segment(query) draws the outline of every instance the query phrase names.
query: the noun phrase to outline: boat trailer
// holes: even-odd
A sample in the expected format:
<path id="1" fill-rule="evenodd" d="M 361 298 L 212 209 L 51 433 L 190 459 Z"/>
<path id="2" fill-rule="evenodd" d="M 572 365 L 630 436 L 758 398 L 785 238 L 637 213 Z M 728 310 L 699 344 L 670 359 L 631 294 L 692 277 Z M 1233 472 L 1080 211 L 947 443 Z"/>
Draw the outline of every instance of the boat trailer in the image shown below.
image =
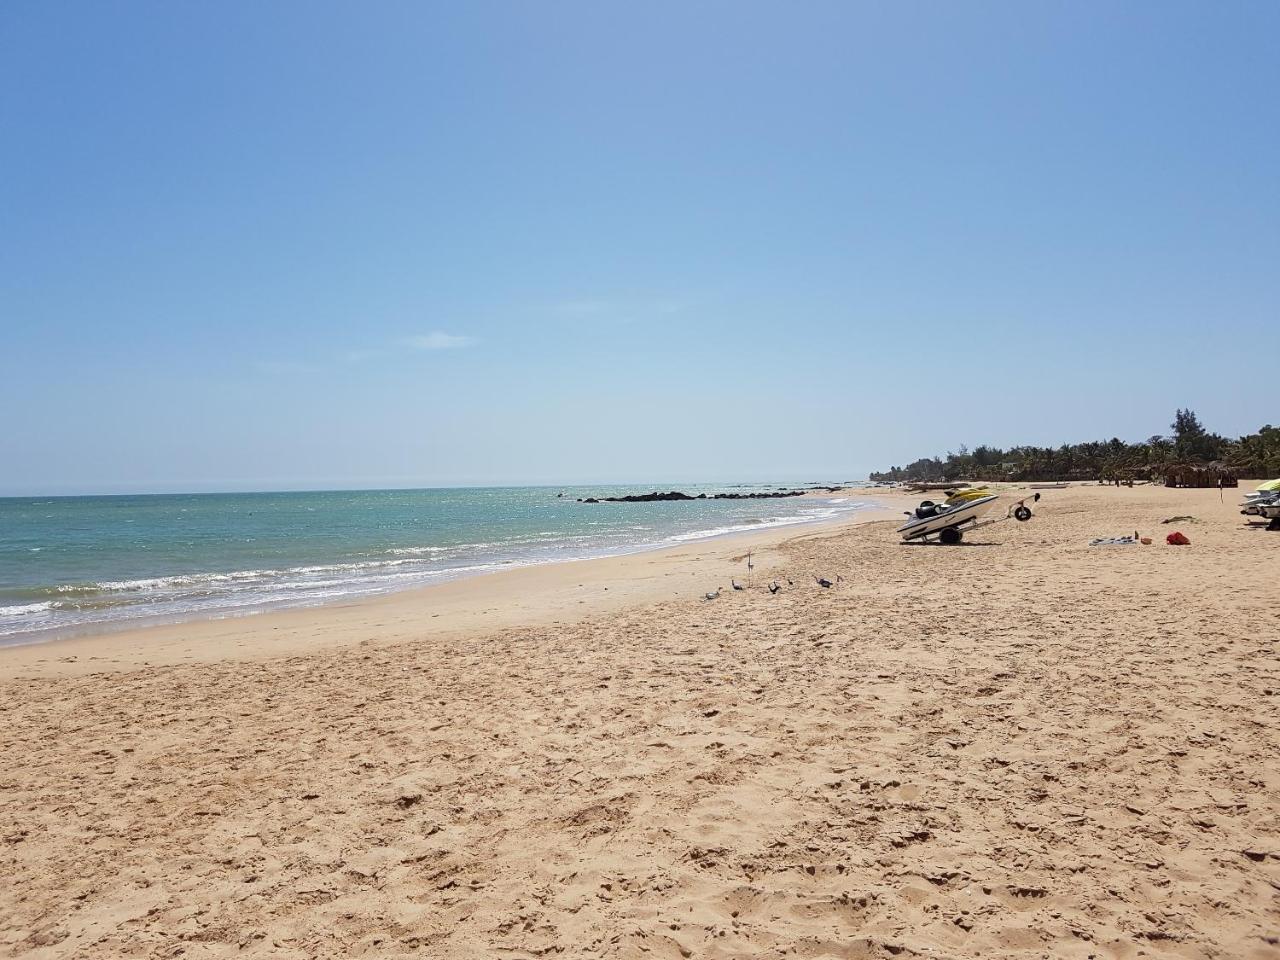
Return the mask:
<path id="1" fill-rule="evenodd" d="M 1012 519 L 1022 523 L 1031 519 L 1033 513 L 1027 502 L 1038 502 L 1042 495 L 1037 492 L 1018 501 L 1009 507 L 1005 515 L 988 519 L 980 519 L 976 516 L 969 516 L 953 524 L 944 526 L 905 540 L 903 542 L 911 542 L 915 540 L 928 543 L 930 537 L 936 535 L 939 542 L 945 545 L 955 545 L 961 543 L 964 533 Z"/>

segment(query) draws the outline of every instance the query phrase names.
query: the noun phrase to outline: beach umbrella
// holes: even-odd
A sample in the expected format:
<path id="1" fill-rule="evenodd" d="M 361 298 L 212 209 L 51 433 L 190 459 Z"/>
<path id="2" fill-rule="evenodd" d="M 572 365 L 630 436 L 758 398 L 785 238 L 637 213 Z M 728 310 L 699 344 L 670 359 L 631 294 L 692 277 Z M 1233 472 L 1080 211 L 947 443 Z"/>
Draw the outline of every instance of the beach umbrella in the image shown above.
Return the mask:
<path id="1" fill-rule="evenodd" d="M 1262 492 L 1280 491 L 1280 478 L 1263 482 L 1257 487 L 1255 491 Z"/>

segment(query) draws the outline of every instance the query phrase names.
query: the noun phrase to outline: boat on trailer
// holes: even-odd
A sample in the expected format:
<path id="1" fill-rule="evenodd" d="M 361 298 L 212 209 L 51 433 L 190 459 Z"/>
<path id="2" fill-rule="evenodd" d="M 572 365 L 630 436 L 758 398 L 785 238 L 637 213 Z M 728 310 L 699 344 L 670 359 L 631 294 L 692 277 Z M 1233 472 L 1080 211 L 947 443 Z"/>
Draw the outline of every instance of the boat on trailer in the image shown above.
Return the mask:
<path id="1" fill-rule="evenodd" d="M 1248 495 L 1241 503 L 1241 513 L 1245 515 L 1265 515 L 1264 511 L 1267 507 L 1280 502 L 1280 492 L 1261 492 Z"/>
<path id="2" fill-rule="evenodd" d="M 1005 516 L 988 519 L 981 519 L 1000 497 L 990 494 L 978 498 L 938 504 L 925 500 L 912 512 L 907 513 L 909 520 L 898 529 L 904 542 L 926 541 L 935 535 L 942 544 L 952 545 L 960 543 L 965 532 L 1009 519 L 1024 521 L 1031 519 L 1032 512 L 1026 501 L 1038 502 L 1041 494 L 1037 493 L 1031 497 L 1020 500 L 1010 507 Z"/>
<path id="3" fill-rule="evenodd" d="M 1269 520 L 1266 530 L 1273 531 L 1280 530 L 1280 498 L 1259 506 L 1259 514 L 1263 517 Z"/>
<path id="4" fill-rule="evenodd" d="M 1247 494 L 1241 505 L 1241 513 L 1245 515 L 1260 516 L 1267 516 L 1263 508 L 1280 502 L 1280 479 L 1265 481 L 1257 486 L 1253 492 Z"/>

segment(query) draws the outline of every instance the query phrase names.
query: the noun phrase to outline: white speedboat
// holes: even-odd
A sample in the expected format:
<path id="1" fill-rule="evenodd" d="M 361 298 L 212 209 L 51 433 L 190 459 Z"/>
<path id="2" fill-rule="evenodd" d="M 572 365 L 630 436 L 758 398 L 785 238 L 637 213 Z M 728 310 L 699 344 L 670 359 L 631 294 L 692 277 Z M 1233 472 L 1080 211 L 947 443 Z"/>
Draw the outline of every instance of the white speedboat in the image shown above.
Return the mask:
<path id="1" fill-rule="evenodd" d="M 1270 521 L 1267 527 L 1268 530 L 1280 530 L 1280 499 L 1276 499 L 1266 504 L 1259 506 L 1258 510 L 1261 516 Z"/>
<path id="2" fill-rule="evenodd" d="M 908 521 L 898 530 L 904 541 L 922 539 L 937 534 L 942 542 L 952 544 L 960 542 L 962 534 L 961 527 L 974 523 L 989 510 L 998 498 L 993 494 L 974 499 L 960 501 L 950 505 L 924 501 L 915 510 Z"/>
<path id="3" fill-rule="evenodd" d="M 1272 491 L 1262 491 L 1248 495 L 1241 503 L 1241 513 L 1247 516 L 1265 515 L 1263 512 L 1264 508 L 1280 503 L 1280 492 Z"/>
<path id="4" fill-rule="evenodd" d="M 1009 508 L 1004 516 L 991 519 L 980 519 L 999 497 L 991 494 L 965 499 L 954 497 L 940 504 L 924 500 L 915 511 L 907 513 L 909 520 L 898 529 L 904 542 L 924 541 L 935 534 L 941 543 L 951 545 L 960 543 L 965 531 L 1011 519 L 1023 522 L 1032 518 L 1032 511 L 1026 501 L 1038 502 L 1042 495 L 1038 492 L 1031 496 L 1018 501 Z"/>

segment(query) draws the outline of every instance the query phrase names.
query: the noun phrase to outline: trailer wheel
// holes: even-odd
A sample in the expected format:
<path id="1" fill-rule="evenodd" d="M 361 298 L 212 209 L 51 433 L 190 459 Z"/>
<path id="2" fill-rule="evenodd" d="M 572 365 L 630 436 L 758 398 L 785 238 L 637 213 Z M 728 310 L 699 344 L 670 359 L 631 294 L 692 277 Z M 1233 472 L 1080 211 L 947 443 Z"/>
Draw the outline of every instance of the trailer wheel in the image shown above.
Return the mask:
<path id="1" fill-rule="evenodd" d="M 1030 519 L 1032 515 L 1032 511 L 1024 505 L 1020 505 L 1014 509 L 1014 518 L 1022 523 Z"/>
<path id="2" fill-rule="evenodd" d="M 962 531 L 956 527 L 948 527 L 939 532 L 939 538 L 942 543 L 946 545 L 956 545 L 960 543 L 962 539 Z"/>

